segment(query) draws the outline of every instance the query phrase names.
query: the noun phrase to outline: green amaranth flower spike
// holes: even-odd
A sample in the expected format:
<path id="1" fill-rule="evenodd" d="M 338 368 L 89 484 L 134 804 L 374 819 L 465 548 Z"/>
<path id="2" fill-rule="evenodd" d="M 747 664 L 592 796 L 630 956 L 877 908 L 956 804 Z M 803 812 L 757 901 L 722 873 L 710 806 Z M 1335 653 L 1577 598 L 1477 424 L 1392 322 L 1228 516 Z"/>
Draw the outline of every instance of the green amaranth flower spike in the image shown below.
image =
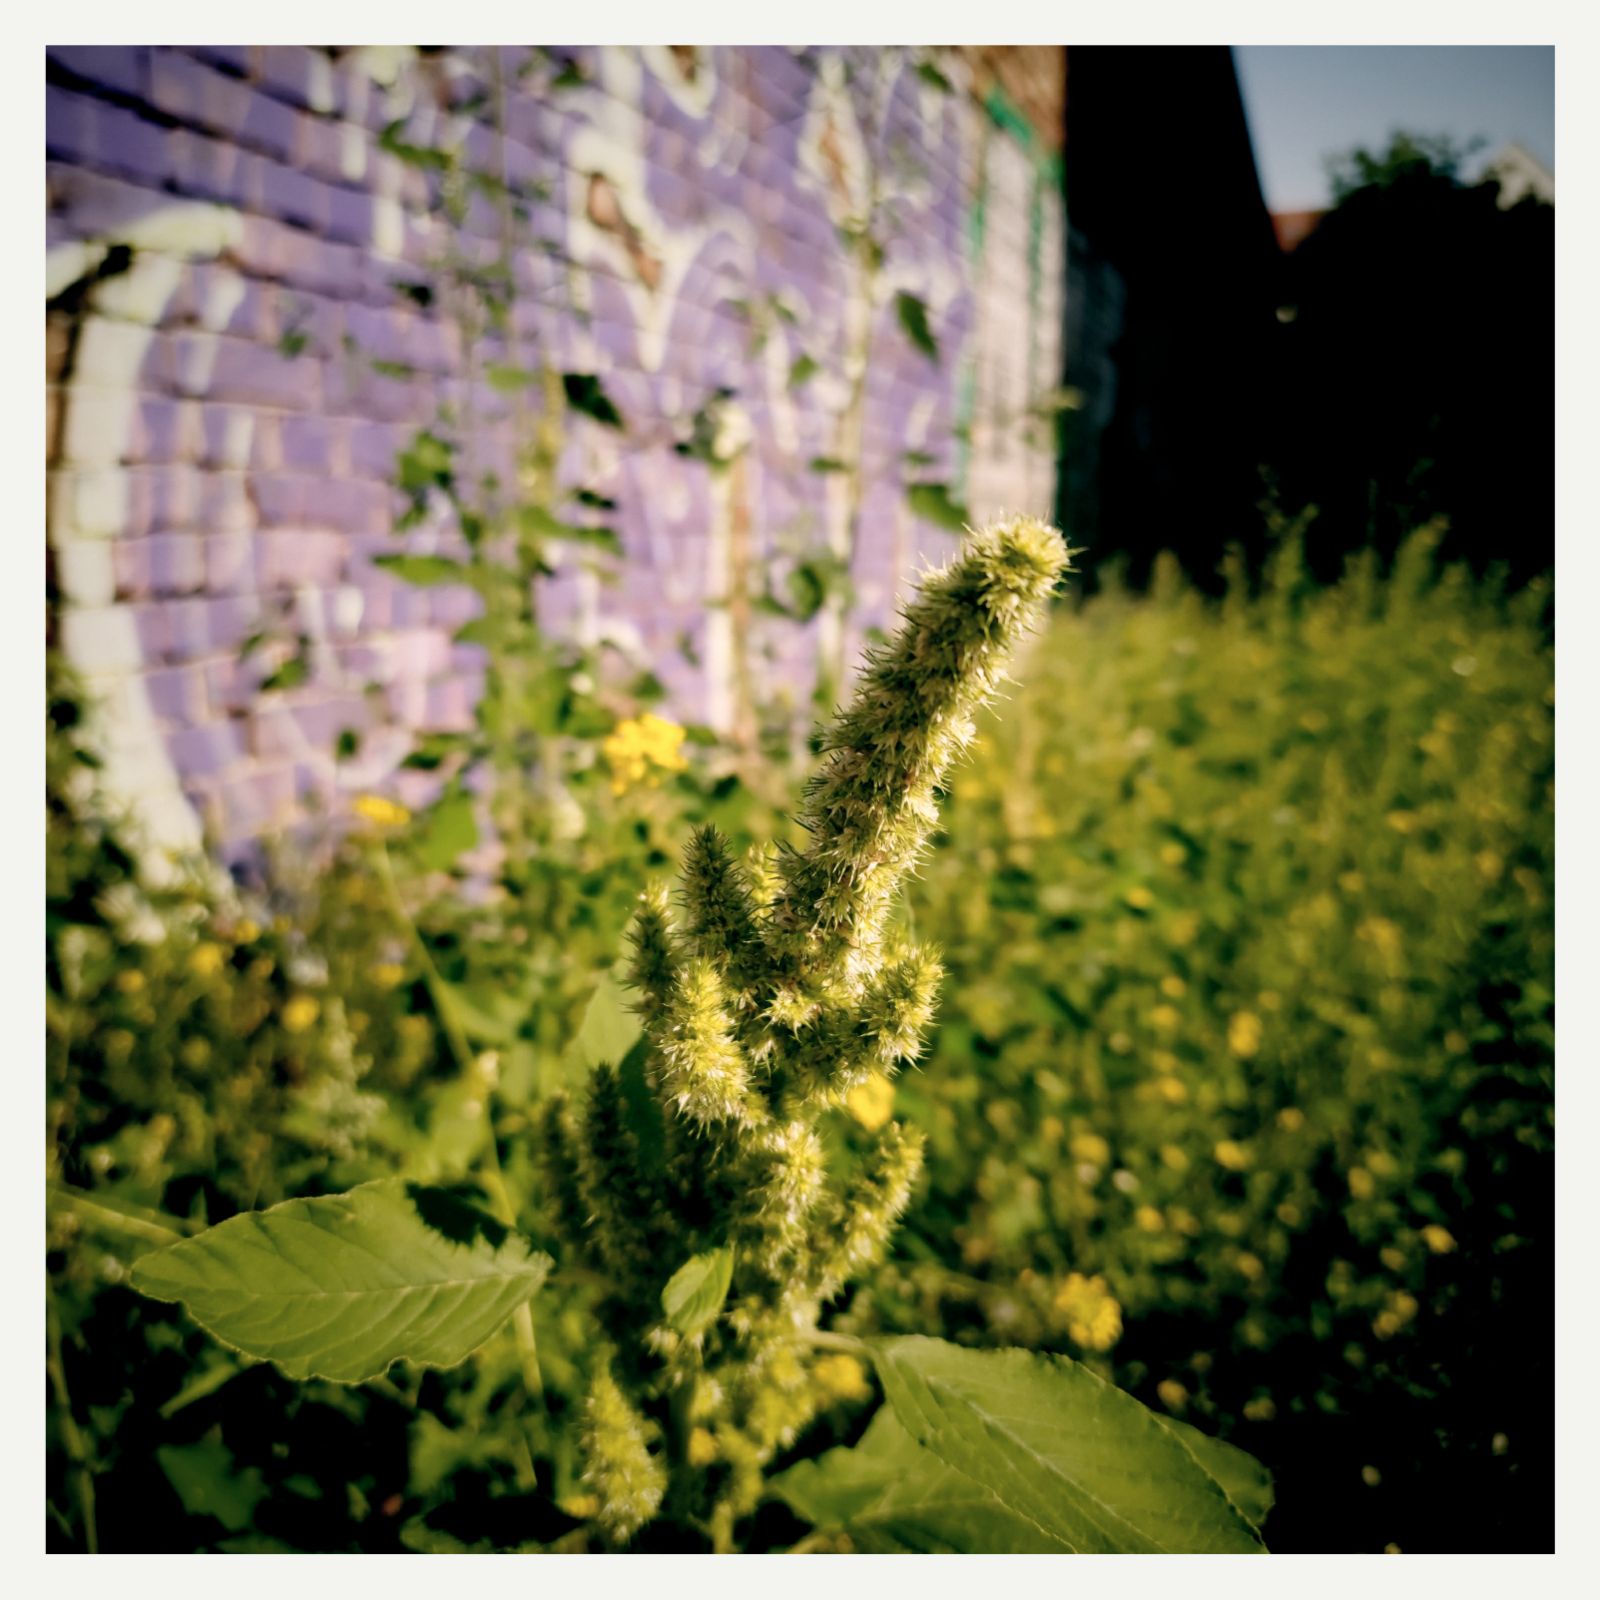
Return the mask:
<path id="1" fill-rule="evenodd" d="M 1068 551 L 1058 531 L 1021 517 L 971 535 L 956 561 L 926 579 L 893 641 L 870 656 L 852 705 L 834 721 L 800 818 L 809 836 L 804 848 L 735 861 L 714 829 L 698 830 L 685 851 L 676 908 L 659 888 L 645 892 L 630 933 L 631 975 L 646 1046 L 626 1063 L 596 1069 L 582 1114 L 561 1103 L 544 1112 L 542 1159 L 563 1237 L 611 1287 L 600 1307 L 614 1356 L 596 1372 L 586 1414 L 585 1479 L 600 1501 L 599 1524 L 616 1544 L 627 1543 L 660 1509 L 730 1549 L 736 1521 L 756 1507 L 765 1466 L 826 1403 L 807 1343 L 825 1302 L 880 1258 L 921 1168 L 922 1136 L 891 1121 L 834 1188 L 817 1127 L 855 1084 L 915 1060 L 932 1017 L 941 968 L 934 954 L 902 942 L 887 926 L 895 897 L 936 824 L 938 788 L 973 735 L 973 718 L 1001 682 L 1007 660 L 1067 567 Z M 662 1308 L 661 1290 L 680 1267 L 726 1249 L 734 1259 L 731 1289 L 714 1319 L 673 1322 Z"/>

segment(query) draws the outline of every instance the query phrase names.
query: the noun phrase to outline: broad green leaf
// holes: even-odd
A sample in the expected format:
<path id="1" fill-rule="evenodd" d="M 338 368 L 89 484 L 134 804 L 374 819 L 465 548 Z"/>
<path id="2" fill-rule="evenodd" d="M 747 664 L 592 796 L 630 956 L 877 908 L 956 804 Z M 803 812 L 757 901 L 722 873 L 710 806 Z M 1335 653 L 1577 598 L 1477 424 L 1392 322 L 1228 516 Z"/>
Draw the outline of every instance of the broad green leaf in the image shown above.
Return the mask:
<path id="1" fill-rule="evenodd" d="M 1272 1477 L 1265 1467 L 1251 1455 L 1228 1442 L 1203 1433 L 1189 1424 L 1157 1412 L 1152 1412 L 1158 1422 L 1182 1442 L 1198 1463 L 1222 1488 L 1229 1499 L 1251 1525 L 1259 1529 L 1273 1506 L 1275 1497 Z"/>
<path id="2" fill-rule="evenodd" d="M 717 1318 L 732 1282 L 733 1254 L 731 1247 L 723 1247 L 691 1257 L 676 1271 L 661 1292 L 661 1305 L 670 1325 L 685 1337 L 692 1337 L 704 1331 Z"/>
<path id="3" fill-rule="evenodd" d="M 405 582 L 418 586 L 430 586 L 468 581 L 468 573 L 463 564 L 450 558 L 434 555 L 383 554 L 373 558 L 373 564 Z"/>
<path id="4" fill-rule="evenodd" d="M 530 996 L 525 987 L 522 991 L 507 988 L 503 983 L 483 979 L 456 983 L 439 978 L 430 978 L 429 985 L 436 998 L 445 991 L 455 1021 L 473 1044 L 504 1048 L 511 1043 L 530 1009 Z"/>
<path id="5" fill-rule="evenodd" d="M 566 1053 L 567 1063 L 573 1074 L 581 1081 L 601 1062 L 619 1066 L 641 1034 L 640 1024 L 620 983 L 609 971 L 601 976 L 591 997 L 581 1025 Z"/>
<path id="6" fill-rule="evenodd" d="M 241 1214 L 189 1240 L 143 1257 L 132 1266 L 132 1286 L 155 1299 L 181 1302 L 196 1321 L 222 1342 L 254 1358 L 273 1361 L 291 1378 L 321 1377 L 349 1384 L 377 1376 L 398 1359 L 438 1367 L 454 1366 L 485 1342 L 542 1283 L 552 1263 L 518 1235 L 448 1191 L 384 1179 L 339 1195 L 288 1201 L 264 1211 Z"/>
<path id="7" fill-rule="evenodd" d="M 1259 1536 L 1190 1449 L 1141 1403 L 1065 1357 L 1015 1350 L 970 1351 L 929 1337 L 873 1339 L 870 1346 L 888 1401 L 911 1436 L 945 1462 L 988 1488 L 1006 1508 L 1078 1553 L 1250 1553 L 1264 1549 Z"/>
<path id="8" fill-rule="evenodd" d="M 907 498 L 913 513 L 919 517 L 949 531 L 959 533 L 963 531 L 970 521 L 970 512 L 966 506 L 952 499 L 948 485 L 934 482 L 919 482 L 908 485 Z"/>
<path id="9" fill-rule="evenodd" d="M 933 363 L 939 360 L 938 346 L 929 324 L 926 304 L 917 296 L 901 290 L 896 297 L 897 312 L 901 327 L 916 348 Z"/>
<path id="10" fill-rule="evenodd" d="M 628 1124 L 638 1143 L 641 1164 L 646 1171 L 659 1172 L 665 1160 L 665 1123 L 661 1104 L 649 1082 L 646 1070 L 649 1053 L 648 1038 L 641 1032 L 618 1066 L 619 1081 L 627 1110 Z"/>
<path id="11" fill-rule="evenodd" d="M 804 1460 L 772 1480 L 768 1487 L 801 1517 L 820 1528 L 845 1530 L 859 1553 L 984 1553 L 989 1554 L 1070 1553 L 1070 1548 L 1003 1504 L 991 1490 L 948 1465 L 912 1440 L 890 1406 L 883 1406 L 857 1445 L 834 1449 L 813 1460 Z"/>
<path id="12" fill-rule="evenodd" d="M 425 868 L 441 871 L 449 869 L 463 852 L 472 849 L 478 842 L 479 836 L 474 813 L 473 797 L 464 790 L 447 791 L 425 814 L 415 845 L 418 859 Z"/>

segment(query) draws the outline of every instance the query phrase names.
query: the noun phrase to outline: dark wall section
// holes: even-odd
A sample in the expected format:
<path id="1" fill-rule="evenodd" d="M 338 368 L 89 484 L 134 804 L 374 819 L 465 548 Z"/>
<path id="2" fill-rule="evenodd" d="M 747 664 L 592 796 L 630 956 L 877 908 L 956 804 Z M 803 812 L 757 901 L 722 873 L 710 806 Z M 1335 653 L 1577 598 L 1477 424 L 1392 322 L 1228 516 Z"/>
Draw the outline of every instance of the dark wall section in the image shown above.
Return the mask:
<path id="1" fill-rule="evenodd" d="M 1258 540 L 1263 428 L 1273 400 L 1269 376 L 1281 260 L 1261 192 L 1231 53 L 1226 47 L 1077 47 L 1068 51 L 1066 178 L 1068 215 L 1067 384 L 1084 395 L 1084 407 L 1066 417 L 1061 511 L 1088 575 L 1113 555 L 1127 556 L 1131 577 L 1142 579 L 1158 549 L 1174 548 L 1197 578 L 1209 576 L 1229 542 Z"/>

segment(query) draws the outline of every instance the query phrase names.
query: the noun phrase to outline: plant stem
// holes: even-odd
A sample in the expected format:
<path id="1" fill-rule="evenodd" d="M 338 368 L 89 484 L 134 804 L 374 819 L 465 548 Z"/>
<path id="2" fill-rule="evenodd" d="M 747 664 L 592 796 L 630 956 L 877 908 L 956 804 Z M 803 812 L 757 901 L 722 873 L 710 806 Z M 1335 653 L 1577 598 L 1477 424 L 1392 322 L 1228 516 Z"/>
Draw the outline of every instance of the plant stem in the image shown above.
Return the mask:
<path id="1" fill-rule="evenodd" d="M 401 921 L 420 957 L 426 980 L 450 1047 L 464 1076 L 482 1075 L 454 1010 L 453 1000 L 416 925 L 402 902 L 385 842 L 376 844 L 380 873 L 395 916 Z M 494 1096 L 492 1086 L 483 1083 L 484 1115 L 487 1122 L 482 1177 L 491 1202 L 501 1221 L 514 1230 L 517 1226 L 516 1210 L 506 1185 L 499 1157 L 494 1122 Z M 524 1301 L 513 1314 L 513 1327 L 518 1347 L 524 1383 L 542 1416 L 544 1406 L 542 1372 L 538 1358 L 536 1337 L 529 1306 Z"/>
<path id="2" fill-rule="evenodd" d="M 159 1246 L 167 1246 L 178 1242 L 194 1231 L 186 1224 L 159 1212 L 122 1203 L 109 1205 L 88 1193 L 58 1180 L 49 1186 L 48 1197 L 93 1225 Z"/>
<path id="3" fill-rule="evenodd" d="M 61 1334 L 53 1286 L 47 1281 L 47 1370 L 58 1411 L 62 1441 L 74 1465 L 71 1473 L 86 1550 L 91 1554 L 99 1554 L 96 1519 L 94 1478 L 89 1450 L 73 1411 L 64 1368 Z"/>

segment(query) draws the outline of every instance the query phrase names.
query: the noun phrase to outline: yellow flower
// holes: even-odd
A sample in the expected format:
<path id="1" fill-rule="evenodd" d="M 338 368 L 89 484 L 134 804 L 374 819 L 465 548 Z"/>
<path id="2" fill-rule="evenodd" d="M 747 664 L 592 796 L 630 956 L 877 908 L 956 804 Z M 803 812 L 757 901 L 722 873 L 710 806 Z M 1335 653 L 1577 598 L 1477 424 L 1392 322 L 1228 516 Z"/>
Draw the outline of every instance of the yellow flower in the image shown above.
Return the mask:
<path id="1" fill-rule="evenodd" d="M 1247 1011 L 1239 1011 L 1232 1016 L 1228 1025 L 1228 1044 L 1233 1053 L 1244 1060 L 1258 1053 L 1262 1037 L 1262 1025 L 1258 1017 Z"/>
<path id="2" fill-rule="evenodd" d="M 1187 859 L 1187 852 L 1182 845 L 1174 841 L 1169 841 L 1161 846 L 1159 853 L 1160 860 L 1165 864 L 1171 866 L 1181 865 Z"/>
<path id="3" fill-rule="evenodd" d="M 598 1514 L 601 1505 L 599 1497 L 592 1493 L 582 1493 L 569 1496 L 558 1502 L 559 1508 L 568 1515 L 580 1520 L 587 1520 Z"/>
<path id="4" fill-rule="evenodd" d="M 1101 1166 L 1109 1164 L 1111 1153 L 1109 1145 L 1105 1139 L 1099 1135 L 1091 1132 L 1075 1134 L 1070 1141 L 1069 1150 L 1075 1160 Z"/>
<path id="5" fill-rule="evenodd" d="M 1381 1339 L 1391 1338 L 1414 1319 L 1419 1308 L 1417 1300 L 1405 1290 L 1395 1290 L 1388 1296 L 1386 1305 L 1373 1320 L 1372 1326 L 1375 1334 Z"/>
<path id="6" fill-rule="evenodd" d="M 117 989 L 125 995 L 134 995 L 140 993 L 145 987 L 146 980 L 143 973 L 136 969 L 126 969 L 118 972 L 115 980 Z"/>
<path id="7" fill-rule="evenodd" d="M 893 1083 L 882 1073 L 872 1071 L 865 1080 L 848 1091 L 845 1102 L 849 1112 L 867 1131 L 875 1131 L 887 1123 L 893 1112 L 895 1091 Z"/>
<path id="8" fill-rule="evenodd" d="M 1179 1146 L 1169 1144 L 1161 1147 L 1160 1156 L 1162 1162 L 1168 1169 L 1178 1172 L 1186 1171 L 1190 1163 L 1189 1158 L 1185 1151 Z"/>
<path id="9" fill-rule="evenodd" d="M 1366 1200 L 1372 1198 L 1376 1189 L 1375 1181 L 1371 1173 L 1363 1167 L 1357 1166 L 1351 1169 L 1347 1175 L 1348 1186 L 1351 1194 L 1356 1200 Z"/>
<path id="10" fill-rule="evenodd" d="M 1188 1089 L 1182 1080 L 1172 1076 L 1164 1076 L 1156 1080 L 1157 1091 L 1163 1100 L 1172 1105 L 1184 1104 L 1188 1098 Z"/>
<path id="11" fill-rule="evenodd" d="M 1048 1143 L 1055 1143 L 1059 1141 L 1065 1132 L 1064 1126 L 1060 1118 L 1052 1115 L 1044 1118 L 1040 1125 L 1040 1136 Z"/>
<path id="12" fill-rule="evenodd" d="M 1302 1214 L 1299 1207 L 1290 1201 L 1283 1201 L 1275 1209 L 1275 1214 L 1280 1222 L 1291 1228 L 1298 1227 L 1302 1220 Z"/>
<path id="13" fill-rule="evenodd" d="M 830 1399 L 844 1401 L 863 1401 L 870 1398 L 872 1393 L 864 1368 L 858 1359 L 846 1353 L 830 1353 L 819 1358 L 813 1368 L 813 1375 L 818 1385 Z"/>
<path id="14" fill-rule="evenodd" d="M 211 1050 L 209 1042 L 205 1038 L 195 1037 L 184 1041 L 179 1050 L 179 1057 L 182 1064 L 194 1070 L 204 1067 L 210 1058 Z"/>
<path id="15" fill-rule="evenodd" d="M 628 789 L 647 782 L 658 783 L 662 772 L 687 770 L 688 762 L 681 750 L 687 733 L 680 725 L 646 712 L 639 717 L 620 721 L 602 743 L 601 751 L 611 769 L 613 793 L 620 795 Z"/>
<path id="16" fill-rule="evenodd" d="M 251 919 L 245 918 L 238 923 L 234 930 L 235 941 L 239 944 L 247 944 L 252 943 L 260 937 L 261 930 L 258 924 Z"/>
<path id="17" fill-rule="evenodd" d="M 1406 1257 L 1403 1251 L 1393 1246 L 1386 1246 L 1380 1250 L 1379 1257 L 1382 1264 L 1390 1271 L 1397 1272 L 1404 1270 L 1406 1263 Z"/>
<path id="18" fill-rule="evenodd" d="M 691 1430 L 687 1443 L 687 1458 L 691 1466 L 702 1467 L 707 1466 L 717 1460 L 719 1452 L 715 1436 L 706 1428 L 697 1426 Z"/>
<path id="19" fill-rule="evenodd" d="M 406 808 L 383 796 L 369 793 L 357 797 L 351 805 L 354 813 L 380 828 L 398 828 L 410 821 L 411 814 Z"/>
<path id="20" fill-rule="evenodd" d="M 381 989 L 393 989 L 401 983 L 406 975 L 404 967 L 395 963 L 379 963 L 371 969 L 370 975 L 374 983 Z"/>
<path id="21" fill-rule="evenodd" d="M 1181 947 L 1191 944 L 1198 935 L 1200 923 L 1198 915 L 1192 912 L 1185 912 L 1174 916 L 1167 924 L 1168 935 L 1174 945 Z"/>
<path id="22" fill-rule="evenodd" d="M 1134 885 L 1124 892 L 1124 900 L 1131 907 L 1141 910 L 1148 910 L 1154 903 L 1154 896 L 1148 887 L 1141 885 Z"/>
<path id="23" fill-rule="evenodd" d="M 1243 1171 L 1251 1164 L 1251 1154 L 1247 1146 L 1232 1140 L 1223 1140 L 1216 1143 L 1213 1154 L 1218 1164 L 1231 1171 Z"/>
<path id="24" fill-rule="evenodd" d="M 1161 1381 L 1157 1386 L 1157 1393 L 1164 1406 L 1170 1411 L 1180 1411 L 1185 1408 L 1188 1398 L 1188 1392 L 1182 1382 L 1169 1378 Z"/>
<path id="25" fill-rule="evenodd" d="M 1243 1408 L 1243 1414 L 1247 1420 L 1259 1422 L 1271 1422 L 1276 1414 L 1275 1402 L 1269 1397 L 1264 1396 L 1255 1398 L 1245 1404 Z"/>
<path id="26" fill-rule="evenodd" d="M 1401 834 L 1408 834 L 1413 831 L 1418 821 L 1417 813 L 1402 809 L 1397 809 L 1387 814 L 1386 821 L 1389 827 Z"/>
<path id="27" fill-rule="evenodd" d="M 1240 1252 L 1233 1263 L 1239 1272 L 1248 1282 L 1258 1282 L 1266 1270 L 1260 1258 L 1250 1252 Z"/>
<path id="28" fill-rule="evenodd" d="M 1104 1277 L 1097 1274 L 1090 1277 L 1075 1272 L 1069 1274 L 1059 1287 L 1052 1306 L 1065 1322 L 1067 1331 L 1074 1342 L 1086 1349 L 1098 1351 L 1108 1350 L 1118 1341 L 1122 1331 L 1121 1306 L 1109 1292 Z"/>
<path id="29" fill-rule="evenodd" d="M 1182 998 L 1186 991 L 1186 984 L 1181 977 L 1169 974 L 1161 979 L 1160 986 L 1162 993 L 1172 999 Z"/>
<path id="30" fill-rule="evenodd" d="M 190 954 L 188 962 L 191 972 L 202 979 L 207 979 L 215 975 L 221 969 L 224 959 L 223 951 L 217 944 L 207 941 L 196 945 Z"/>
<path id="31" fill-rule="evenodd" d="M 1305 1113 L 1297 1107 L 1283 1107 L 1277 1114 L 1277 1122 L 1280 1128 L 1287 1132 L 1296 1132 L 1305 1125 Z"/>
<path id="32" fill-rule="evenodd" d="M 298 1034 L 308 1029 L 316 1022 L 320 1009 L 319 1002 L 311 995 L 299 994 L 289 999 L 284 1005 L 280 1019 L 285 1032 Z"/>
<path id="33" fill-rule="evenodd" d="M 1364 920 L 1356 929 L 1357 937 L 1371 944 L 1384 958 L 1392 958 L 1401 951 L 1403 936 L 1399 927 L 1390 919 L 1375 915 Z"/>
<path id="34" fill-rule="evenodd" d="M 1165 1226 L 1165 1220 L 1160 1210 L 1153 1206 L 1144 1203 L 1136 1209 L 1134 1219 L 1136 1225 L 1141 1231 L 1152 1232 L 1161 1232 Z"/>
<path id="35" fill-rule="evenodd" d="M 1157 1028 L 1165 1032 L 1175 1031 L 1181 1024 L 1181 1015 L 1175 1007 L 1169 1004 L 1163 1004 L 1154 1008 L 1150 1013 L 1150 1021 Z"/>
<path id="36" fill-rule="evenodd" d="M 1446 1254 L 1456 1249 L 1456 1242 L 1450 1232 L 1442 1226 L 1435 1224 L 1428 1224 L 1420 1230 L 1421 1236 L 1430 1251 L 1435 1254 Z"/>

